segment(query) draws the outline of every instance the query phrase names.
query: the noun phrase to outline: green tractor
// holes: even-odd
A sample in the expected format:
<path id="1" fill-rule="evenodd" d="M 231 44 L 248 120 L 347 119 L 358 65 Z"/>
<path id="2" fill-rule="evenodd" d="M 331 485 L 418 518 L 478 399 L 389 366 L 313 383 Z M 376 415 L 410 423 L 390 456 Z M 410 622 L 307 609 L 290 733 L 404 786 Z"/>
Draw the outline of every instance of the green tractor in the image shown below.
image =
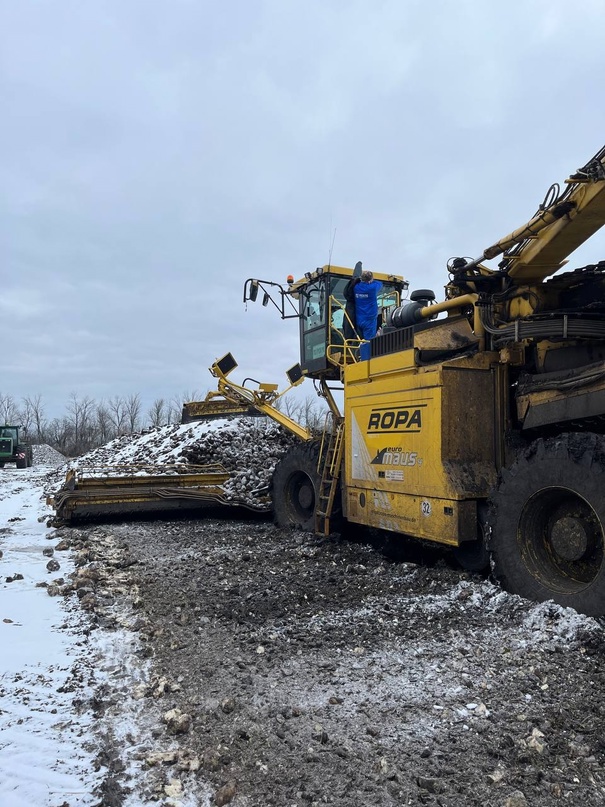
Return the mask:
<path id="1" fill-rule="evenodd" d="M 15 463 L 17 468 L 26 468 L 31 466 L 33 462 L 32 446 L 21 442 L 19 434 L 20 427 L 16 426 L 5 425 L 0 427 L 0 468 L 4 467 L 6 463 Z"/>

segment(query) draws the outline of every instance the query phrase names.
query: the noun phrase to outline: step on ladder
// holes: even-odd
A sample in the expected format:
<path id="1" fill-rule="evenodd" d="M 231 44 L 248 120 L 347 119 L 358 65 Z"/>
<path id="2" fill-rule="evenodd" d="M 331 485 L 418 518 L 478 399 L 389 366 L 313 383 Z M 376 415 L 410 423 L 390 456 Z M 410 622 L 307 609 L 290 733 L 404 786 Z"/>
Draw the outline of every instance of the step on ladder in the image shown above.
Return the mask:
<path id="1" fill-rule="evenodd" d="M 326 423 L 324 428 L 318 461 L 318 471 L 320 475 L 319 495 L 315 513 L 315 534 L 326 536 L 330 534 L 330 520 L 332 513 L 341 470 L 344 445 L 344 418 L 334 418 L 330 424 Z"/>

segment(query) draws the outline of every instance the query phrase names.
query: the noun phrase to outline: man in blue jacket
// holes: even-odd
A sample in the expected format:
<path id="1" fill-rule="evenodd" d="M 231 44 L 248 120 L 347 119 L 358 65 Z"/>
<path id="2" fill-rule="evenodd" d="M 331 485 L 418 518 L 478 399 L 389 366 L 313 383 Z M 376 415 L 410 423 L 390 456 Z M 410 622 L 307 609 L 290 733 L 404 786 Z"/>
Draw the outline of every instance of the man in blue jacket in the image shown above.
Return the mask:
<path id="1" fill-rule="evenodd" d="M 372 272 L 364 270 L 361 276 L 361 281 L 355 286 L 354 293 L 355 297 L 356 329 L 361 339 L 368 340 L 376 336 L 378 313 L 378 293 L 382 287 L 382 282 L 374 280 Z M 370 342 L 363 342 L 360 348 L 360 360 L 366 360 L 370 358 Z"/>

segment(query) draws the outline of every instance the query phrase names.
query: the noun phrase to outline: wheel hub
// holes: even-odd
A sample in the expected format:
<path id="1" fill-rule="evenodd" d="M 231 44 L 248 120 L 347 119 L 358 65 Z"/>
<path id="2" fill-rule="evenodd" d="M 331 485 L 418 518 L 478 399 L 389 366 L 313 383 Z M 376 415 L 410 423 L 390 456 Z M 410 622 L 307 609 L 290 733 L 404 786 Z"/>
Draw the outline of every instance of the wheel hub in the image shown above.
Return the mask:
<path id="1" fill-rule="evenodd" d="M 598 515 L 590 504 L 573 489 L 552 486 L 544 488 L 526 500 L 518 522 L 517 537 L 524 564 L 527 570 L 539 583 L 552 592 L 563 595 L 576 594 L 591 585 L 602 571 L 605 561 L 604 533 Z"/>
<path id="2" fill-rule="evenodd" d="M 314 499 L 314 492 L 311 484 L 308 482 L 300 485 L 298 492 L 298 502 L 301 507 L 305 509 L 308 509 L 312 507 Z"/>
<path id="3" fill-rule="evenodd" d="M 581 559 L 585 554 L 589 546 L 589 537 L 586 528 L 586 524 L 577 518 L 570 516 L 564 516 L 555 522 L 552 528 L 550 537 L 552 546 L 555 552 L 563 559 L 569 561 L 576 561 Z"/>

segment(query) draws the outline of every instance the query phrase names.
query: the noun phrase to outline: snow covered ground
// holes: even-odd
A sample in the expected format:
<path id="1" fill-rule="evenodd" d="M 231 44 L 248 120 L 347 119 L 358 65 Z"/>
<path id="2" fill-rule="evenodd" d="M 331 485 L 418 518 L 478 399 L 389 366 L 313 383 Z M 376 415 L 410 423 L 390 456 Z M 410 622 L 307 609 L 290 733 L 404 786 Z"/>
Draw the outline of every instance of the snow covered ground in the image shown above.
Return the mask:
<path id="1" fill-rule="evenodd" d="M 151 682 L 149 664 L 140 653 L 140 641 L 132 624 L 137 616 L 105 591 L 105 605 L 87 609 L 84 596 L 60 596 L 79 575 L 73 544 L 45 525 L 51 513 L 42 492 L 56 462 L 20 471 L 8 465 L 0 476 L 0 622 L 2 657 L 0 669 L 0 807 L 81 807 L 118 804 L 133 807 L 147 802 L 141 795 L 148 769 L 149 739 L 161 718 L 140 695 Z M 191 801 L 182 787 L 175 798 L 166 795 L 162 805 L 202 805 L 202 799 Z M 152 740 L 153 752 L 165 752 L 172 742 L 159 739 Z M 119 591 L 120 581 L 117 569 L 112 584 Z M 113 547 L 104 546 L 105 555 L 117 554 Z"/>
<path id="2" fill-rule="evenodd" d="M 86 805 L 95 803 L 92 793 L 99 782 L 100 773 L 94 771 L 94 746 L 89 743 L 91 728 L 91 713 L 74 714 L 73 703 L 73 674 L 90 672 L 83 657 L 82 635 L 86 628 L 84 612 L 68 608 L 62 598 L 49 597 L 46 588 L 40 585 L 73 571 L 71 561 L 53 551 L 52 532 L 46 527 L 47 507 L 42 498 L 42 485 L 49 467 L 39 466 L 20 471 L 8 465 L 3 472 L 3 482 L 0 488 L 0 548 L 2 552 L 0 594 L 0 630 L 2 653 L 0 680 L 0 804 L 4 807 L 71 804 Z M 83 674 L 82 686 L 88 686 Z M 61 567 L 53 572 L 54 563 Z"/>

